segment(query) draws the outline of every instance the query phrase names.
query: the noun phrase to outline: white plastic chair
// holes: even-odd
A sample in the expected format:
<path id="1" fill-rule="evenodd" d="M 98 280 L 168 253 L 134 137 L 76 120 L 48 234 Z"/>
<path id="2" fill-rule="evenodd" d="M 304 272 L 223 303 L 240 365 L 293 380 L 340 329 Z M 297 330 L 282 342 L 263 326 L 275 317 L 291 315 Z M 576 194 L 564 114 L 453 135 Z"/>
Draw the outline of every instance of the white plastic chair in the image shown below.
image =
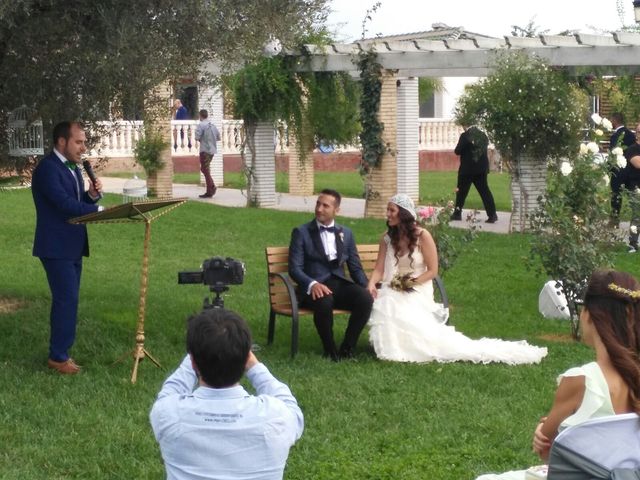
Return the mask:
<path id="1" fill-rule="evenodd" d="M 640 417 L 634 413 L 596 418 L 568 428 L 560 432 L 553 443 L 550 454 L 548 480 L 640 480 Z"/>

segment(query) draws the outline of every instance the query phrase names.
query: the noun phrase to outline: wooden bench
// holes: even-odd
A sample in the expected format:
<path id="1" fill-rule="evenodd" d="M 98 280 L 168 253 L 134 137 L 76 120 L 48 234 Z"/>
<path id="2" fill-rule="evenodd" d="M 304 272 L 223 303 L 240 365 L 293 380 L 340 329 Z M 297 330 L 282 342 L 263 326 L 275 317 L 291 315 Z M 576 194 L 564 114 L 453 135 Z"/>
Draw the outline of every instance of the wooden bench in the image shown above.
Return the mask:
<path id="1" fill-rule="evenodd" d="M 299 319 L 300 315 L 309 315 L 313 313 L 310 309 L 300 308 L 297 296 L 297 286 L 288 274 L 288 247 L 267 247 L 265 251 L 266 255 L 270 305 L 268 331 L 268 345 L 273 342 L 275 331 L 276 314 L 291 317 L 291 357 L 294 358 L 298 351 Z M 379 244 L 362 244 L 357 246 L 358 251 L 364 271 L 369 277 L 374 268 L 379 248 Z M 434 292 L 439 302 L 448 308 L 448 298 L 441 278 L 437 275 L 433 281 L 435 287 Z M 347 310 L 334 309 L 334 314 L 350 314 Z"/>

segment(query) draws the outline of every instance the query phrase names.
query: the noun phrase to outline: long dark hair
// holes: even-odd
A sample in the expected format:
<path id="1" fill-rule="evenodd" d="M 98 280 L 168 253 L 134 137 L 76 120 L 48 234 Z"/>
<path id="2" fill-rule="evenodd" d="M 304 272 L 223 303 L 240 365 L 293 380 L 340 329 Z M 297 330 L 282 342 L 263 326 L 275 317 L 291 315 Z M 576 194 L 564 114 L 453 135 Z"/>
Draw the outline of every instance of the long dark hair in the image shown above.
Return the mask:
<path id="1" fill-rule="evenodd" d="M 584 306 L 588 311 L 594 326 L 600 337 L 608 353 L 614 367 L 622 377 L 630 391 L 630 402 L 635 413 L 640 413 L 640 285 L 636 279 L 628 273 L 609 270 L 595 271 L 590 277 L 584 301 Z"/>
<path id="2" fill-rule="evenodd" d="M 410 257 L 411 266 L 413 266 L 413 259 L 412 254 L 418 243 L 419 233 L 416 227 L 416 222 L 413 216 L 406 210 L 398 206 L 399 211 L 398 214 L 399 224 L 396 226 L 389 226 L 387 222 L 388 229 L 387 232 L 390 238 L 392 247 L 394 248 L 394 254 L 397 264 L 399 260 L 400 241 L 404 238 L 408 239 L 409 259 Z"/>

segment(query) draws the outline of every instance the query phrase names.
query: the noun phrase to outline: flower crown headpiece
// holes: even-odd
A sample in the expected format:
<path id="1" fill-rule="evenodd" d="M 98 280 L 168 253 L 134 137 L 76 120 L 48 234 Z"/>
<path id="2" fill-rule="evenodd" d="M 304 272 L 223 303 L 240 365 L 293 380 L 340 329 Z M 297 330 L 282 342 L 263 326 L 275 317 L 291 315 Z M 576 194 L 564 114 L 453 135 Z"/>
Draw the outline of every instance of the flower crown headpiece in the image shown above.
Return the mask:
<path id="1" fill-rule="evenodd" d="M 630 290 L 619 286 L 614 283 L 610 283 L 608 286 L 608 289 L 623 296 L 630 298 L 633 302 L 640 300 L 640 290 Z"/>

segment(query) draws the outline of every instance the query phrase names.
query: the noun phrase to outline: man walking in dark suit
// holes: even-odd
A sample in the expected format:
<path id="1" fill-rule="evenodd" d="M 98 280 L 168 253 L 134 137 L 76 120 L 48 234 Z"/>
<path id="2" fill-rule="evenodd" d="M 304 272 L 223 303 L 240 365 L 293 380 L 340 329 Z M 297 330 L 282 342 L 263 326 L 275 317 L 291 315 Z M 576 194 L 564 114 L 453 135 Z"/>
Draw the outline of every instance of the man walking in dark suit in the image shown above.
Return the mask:
<path id="1" fill-rule="evenodd" d="M 609 151 L 611 154 L 615 148 L 620 147 L 623 151 L 636 142 L 636 138 L 634 132 L 624 126 L 624 118 L 621 112 L 614 112 L 611 116 L 611 123 L 614 130 L 610 138 Z M 618 227 L 620 210 L 622 205 L 622 198 L 621 191 L 626 181 L 624 169 L 620 169 L 614 166 L 610 166 L 611 207 L 611 225 Z"/>
<path id="2" fill-rule="evenodd" d="M 339 211 L 341 196 L 336 190 L 326 189 L 320 193 L 316 203 L 314 220 L 293 230 L 289 250 L 289 274 L 300 287 L 303 306 L 314 311 L 314 322 L 324 348 L 324 356 L 334 361 L 352 357 L 359 336 L 370 316 L 373 299 L 366 289 L 367 278 L 363 270 L 351 230 L 335 223 L 334 218 Z M 349 310 L 351 313 L 343 342 L 337 350 L 333 335 L 333 308 Z M 350 278 L 345 274 L 345 264 L 349 270 Z"/>
<path id="3" fill-rule="evenodd" d="M 485 223 L 495 223 L 498 219 L 497 213 L 493 196 L 489 188 L 487 179 L 489 171 L 488 146 L 489 142 L 486 134 L 475 126 L 468 127 L 464 126 L 465 130 L 460 136 L 454 153 L 460 156 L 460 166 L 458 172 L 455 208 L 450 220 L 461 220 L 464 204 L 472 184 L 475 186 L 481 198 L 488 217 Z"/>
<path id="4" fill-rule="evenodd" d="M 624 152 L 625 159 L 627 160 L 627 164 L 624 170 L 625 186 L 629 194 L 629 204 L 631 212 L 629 240 L 629 253 L 636 253 L 640 247 L 638 243 L 640 235 L 640 192 L 637 190 L 640 189 L 640 142 L 640 124 L 635 128 L 636 142 L 628 147 Z"/>
<path id="5" fill-rule="evenodd" d="M 86 152 L 86 136 L 81 123 L 62 122 L 54 127 L 53 134 L 54 150 L 37 164 L 32 177 L 32 193 L 37 215 L 33 255 L 40 258 L 46 273 L 52 297 L 50 316 L 50 341 L 48 366 L 61 374 L 77 374 L 81 369 L 68 354 L 75 340 L 78 301 L 83 256 L 90 255 L 86 225 L 74 225 L 67 222 L 71 218 L 95 212 L 102 208 L 94 204 L 99 200 L 102 186 L 99 178 L 85 193 L 84 182 L 79 166 L 82 154 Z"/>

